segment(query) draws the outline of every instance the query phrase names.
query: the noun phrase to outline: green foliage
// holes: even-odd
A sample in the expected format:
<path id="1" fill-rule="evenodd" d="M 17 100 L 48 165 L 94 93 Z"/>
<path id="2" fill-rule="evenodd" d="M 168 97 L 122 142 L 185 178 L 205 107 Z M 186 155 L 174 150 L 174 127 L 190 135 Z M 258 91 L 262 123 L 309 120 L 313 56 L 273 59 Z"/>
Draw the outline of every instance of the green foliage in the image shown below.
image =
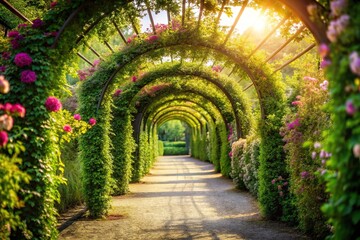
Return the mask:
<path id="1" fill-rule="evenodd" d="M 326 226 L 326 220 L 320 209 L 321 205 L 329 198 L 325 192 L 324 180 L 321 175 L 325 172 L 325 163 L 330 155 L 320 148 L 320 143 L 324 137 L 320 133 L 330 127 L 329 114 L 323 111 L 323 104 L 328 101 L 328 92 L 324 89 L 320 88 L 321 81 L 314 78 L 307 77 L 300 81 L 299 86 L 300 90 L 292 103 L 293 107 L 293 113 L 288 114 L 285 119 L 286 125 L 281 129 L 281 133 L 284 137 L 286 144 L 284 148 L 287 154 L 286 158 L 290 177 L 289 182 L 291 194 L 294 198 L 292 202 L 298 214 L 297 219 L 300 229 L 313 236 L 318 239 L 323 238 L 327 235 L 329 230 Z"/>
<path id="2" fill-rule="evenodd" d="M 69 142 L 64 142 L 61 147 L 61 160 L 64 165 L 64 174 L 63 176 L 66 180 L 66 184 L 59 185 L 60 202 L 55 206 L 60 213 L 65 211 L 72 207 L 84 203 L 84 198 L 82 180 L 82 167 L 80 162 L 78 158 L 78 144 L 76 140 L 73 140 Z"/>
<path id="3" fill-rule="evenodd" d="M 15 212 L 24 206 L 24 201 L 20 197 L 18 193 L 23 190 L 22 185 L 24 184 L 28 184 L 30 179 L 28 174 L 24 173 L 19 169 L 19 165 L 21 165 L 21 160 L 15 154 L 11 158 L 4 155 L 0 155 L 0 208 L 0 239 L 9 239 L 11 231 L 18 230 L 23 232 L 24 236 L 30 237 L 32 233 L 27 230 L 26 223 L 22 222 L 19 215 Z"/>
<path id="4" fill-rule="evenodd" d="M 165 123 L 159 127 L 158 132 L 160 139 L 164 141 L 171 141 L 184 140 L 185 136 L 185 128 L 179 120 L 172 120 Z"/>
<path id="5" fill-rule="evenodd" d="M 128 186 L 131 179 L 131 167 L 133 160 L 133 155 L 135 151 L 136 144 L 133 138 L 133 131 L 131 123 L 131 116 L 119 106 L 114 109 L 114 116 L 117 120 L 112 122 L 112 129 L 115 135 L 112 137 L 113 153 L 113 174 L 112 176 L 115 182 L 113 193 L 114 195 L 124 194 L 129 191 Z"/>
<path id="6" fill-rule="evenodd" d="M 360 122 L 358 82 L 359 76 L 353 73 L 349 67 L 350 61 L 349 56 L 353 51 L 360 52 L 360 32 L 357 30 L 360 23 L 360 18 L 358 14 L 360 10 L 360 6 L 357 1 L 349 0 L 343 12 L 346 12 L 350 18 L 348 25 L 334 43 L 330 46 L 331 50 L 329 56 L 333 64 L 327 70 L 326 74 L 330 84 L 330 103 L 327 105 L 331 114 L 332 127 L 329 129 L 326 141 L 325 149 L 333 154 L 326 166 L 331 169 L 326 176 L 327 184 L 327 190 L 330 194 L 330 199 L 322 208 L 326 216 L 330 218 L 330 223 L 334 228 L 333 239 L 358 239 L 360 235 L 360 170 L 360 163 L 359 158 L 353 151 L 355 145 L 360 143 Z M 346 109 L 346 102 L 352 100 L 357 110 L 354 115 L 347 114 Z"/>
<path id="7" fill-rule="evenodd" d="M 164 154 L 164 143 L 163 142 L 159 140 L 158 143 L 158 156 L 163 156 Z"/>
<path id="8" fill-rule="evenodd" d="M 176 142 L 172 142 L 164 141 L 163 144 L 163 155 L 184 155 L 188 154 L 188 150 L 186 147 L 186 142 L 180 141 Z"/>

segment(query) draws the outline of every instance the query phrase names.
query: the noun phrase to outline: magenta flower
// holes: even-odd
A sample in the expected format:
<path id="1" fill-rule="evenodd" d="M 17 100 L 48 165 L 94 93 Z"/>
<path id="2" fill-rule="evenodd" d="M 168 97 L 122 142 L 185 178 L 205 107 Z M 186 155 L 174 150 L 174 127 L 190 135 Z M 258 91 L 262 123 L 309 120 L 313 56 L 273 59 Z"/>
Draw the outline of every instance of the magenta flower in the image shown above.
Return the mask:
<path id="1" fill-rule="evenodd" d="M 80 114 L 74 114 L 74 116 L 73 116 L 75 120 L 76 120 L 80 121 L 81 119 L 81 118 Z"/>
<path id="2" fill-rule="evenodd" d="M 62 105 L 60 101 L 60 100 L 53 96 L 49 96 L 51 97 L 48 97 L 45 103 L 45 106 L 48 111 L 55 112 L 59 111 L 62 107 Z"/>
<path id="3" fill-rule="evenodd" d="M 26 111 L 26 109 L 20 104 L 17 103 L 13 105 L 12 106 L 10 110 L 10 113 L 15 114 L 17 116 L 21 117 L 21 118 L 25 117 Z"/>
<path id="4" fill-rule="evenodd" d="M 20 45 L 17 39 L 12 39 L 10 42 L 11 45 L 13 49 L 17 49 L 21 46 Z"/>
<path id="5" fill-rule="evenodd" d="M 87 72 L 82 70 L 78 70 L 77 73 L 80 80 L 81 81 L 87 80 L 85 79 L 89 76 L 89 72 L 88 74 Z"/>
<path id="6" fill-rule="evenodd" d="M 7 113 L 11 113 L 12 105 L 13 104 L 8 103 L 4 103 L 6 104 L 2 105 L 0 109 L 5 111 Z"/>
<path id="7" fill-rule="evenodd" d="M 159 37 L 156 35 L 152 35 L 148 37 L 147 37 L 146 41 L 151 43 L 156 41 L 156 39 L 157 41 Z"/>
<path id="8" fill-rule="evenodd" d="M 230 158 L 232 158 L 233 154 L 231 150 L 228 155 L 229 155 Z"/>
<path id="9" fill-rule="evenodd" d="M 353 148 L 353 153 L 355 157 L 360 158 L 360 144 L 355 144 Z"/>
<path id="10" fill-rule="evenodd" d="M 320 64 L 320 68 L 324 69 L 330 66 L 332 63 L 331 61 L 327 59 L 323 59 Z"/>
<path id="11" fill-rule="evenodd" d="M 348 100 L 346 103 L 346 113 L 351 116 L 355 114 L 357 110 L 355 106 L 351 100 Z"/>
<path id="12" fill-rule="evenodd" d="M 72 129 L 70 125 L 67 124 L 63 126 L 63 130 L 66 132 L 72 132 Z"/>
<path id="13" fill-rule="evenodd" d="M 306 171 L 304 171 L 300 173 L 301 178 L 305 179 L 309 177 L 310 174 Z"/>
<path id="14" fill-rule="evenodd" d="M 300 101 L 293 101 L 291 104 L 294 106 L 301 106 L 302 104 L 302 102 Z"/>
<path id="15" fill-rule="evenodd" d="M 26 53 L 20 53 L 16 54 L 16 55 L 14 59 L 15 64 L 19 67 L 30 66 L 32 63 L 32 58 Z"/>
<path id="16" fill-rule="evenodd" d="M 36 73 L 33 71 L 29 70 L 25 70 L 21 72 L 21 74 L 20 78 L 22 82 L 27 83 L 32 83 L 36 81 L 37 77 Z"/>
<path id="17" fill-rule="evenodd" d="M 0 146 L 4 147 L 7 143 L 8 141 L 8 135 L 6 131 L 0 131 Z"/>
<path id="18" fill-rule="evenodd" d="M 8 60 L 10 58 L 11 54 L 10 52 L 4 52 L 2 53 L 2 57 L 4 60 Z"/>
<path id="19" fill-rule="evenodd" d="M 270 182 L 274 185 L 276 183 L 276 179 L 274 179 Z"/>
<path id="20" fill-rule="evenodd" d="M 328 89 L 329 82 L 326 80 L 324 80 L 323 83 L 320 84 L 320 88 L 325 91 L 329 90 Z"/>
<path id="21" fill-rule="evenodd" d="M 292 122 L 287 124 L 288 130 L 290 130 L 295 128 L 301 125 L 300 123 L 300 119 L 298 118 L 297 118 Z"/>
<path id="22" fill-rule="evenodd" d="M 132 76 L 131 80 L 132 82 L 136 82 L 137 81 L 137 77 L 136 76 Z"/>
<path id="23" fill-rule="evenodd" d="M 37 18 L 38 19 L 33 20 L 32 28 L 39 28 L 43 26 L 44 24 L 44 23 L 41 19 Z"/>
<path id="24" fill-rule="evenodd" d="M 346 6 L 346 0 L 334 0 L 336 1 L 331 1 L 330 3 L 330 7 L 332 15 L 337 16 L 339 16 L 343 10 Z"/>
<path id="25" fill-rule="evenodd" d="M 55 1 L 50 3 L 50 7 L 51 9 L 55 8 L 58 3 Z"/>
<path id="26" fill-rule="evenodd" d="M 24 23 L 20 23 L 22 24 L 18 24 L 17 28 L 22 29 L 20 28 L 24 28 L 28 26 L 28 24 Z"/>
<path id="27" fill-rule="evenodd" d="M 8 34 L 8 37 L 11 38 L 15 38 L 19 36 L 19 32 L 15 30 L 14 31 L 10 31 Z"/>
<path id="28" fill-rule="evenodd" d="M 6 70 L 6 66 L 0 66 L 0 72 L 5 72 Z"/>
<path id="29" fill-rule="evenodd" d="M 350 55 L 350 67 L 352 72 L 357 75 L 360 76 L 360 58 L 357 52 L 352 52 Z"/>
<path id="30" fill-rule="evenodd" d="M 114 93 L 114 97 L 118 97 L 122 92 L 122 90 L 120 89 L 116 89 Z"/>
<path id="31" fill-rule="evenodd" d="M 94 60 L 93 63 L 94 67 L 96 67 L 102 62 L 98 59 Z"/>
<path id="32" fill-rule="evenodd" d="M 319 51 L 319 55 L 323 58 L 324 58 L 329 54 L 330 50 L 329 46 L 327 44 L 323 43 L 322 42 L 319 46 L 318 51 Z"/>
<path id="33" fill-rule="evenodd" d="M 96 123 L 96 119 L 94 118 L 90 118 L 89 120 L 89 124 L 92 126 L 94 126 Z"/>

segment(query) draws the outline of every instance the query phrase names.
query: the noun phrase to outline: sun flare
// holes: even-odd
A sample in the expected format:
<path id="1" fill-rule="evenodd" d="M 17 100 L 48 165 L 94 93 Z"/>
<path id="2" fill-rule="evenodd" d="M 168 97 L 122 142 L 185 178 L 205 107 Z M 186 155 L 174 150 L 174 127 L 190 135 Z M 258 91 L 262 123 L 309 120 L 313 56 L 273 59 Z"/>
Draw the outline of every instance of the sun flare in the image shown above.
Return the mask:
<path id="1" fill-rule="evenodd" d="M 245 32 L 247 29 L 251 28 L 256 31 L 259 32 L 263 31 L 265 28 L 266 24 L 268 20 L 265 16 L 261 15 L 261 11 L 250 8 L 246 8 L 241 17 L 236 27 L 236 30 L 241 33 Z M 237 15 L 240 9 L 240 7 L 234 7 L 232 8 L 233 14 L 233 16 L 229 17 L 223 14 L 223 15 L 221 19 L 220 25 L 224 26 L 228 26 L 231 27 L 231 26 L 234 22 Z"/>

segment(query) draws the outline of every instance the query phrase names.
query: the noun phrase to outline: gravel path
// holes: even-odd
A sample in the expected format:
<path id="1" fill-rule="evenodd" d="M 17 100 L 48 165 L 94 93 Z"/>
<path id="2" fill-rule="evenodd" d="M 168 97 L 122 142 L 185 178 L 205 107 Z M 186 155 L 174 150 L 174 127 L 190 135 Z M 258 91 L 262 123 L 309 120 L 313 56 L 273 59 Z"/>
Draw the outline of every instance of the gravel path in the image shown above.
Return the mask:
<path id="1" fill-rule="evenodd" d="M 112 206 L 108 219 L 95 220 L 80 219 L 62 232 L 59 239 L 143 239 L 283 239 L 305 239 L 293 229 L 288 227 L 281 223 L 262 220 L 256 202 L 252 196 L 247 193 L 236 190 L 231 181 L 214 172 L 212 165 L 186 156 L 170 156 L 160 158 L 155 165 L 150 174 L 143 179 L 141 183 L 130 185 L 131 193 L 125 196 L 113 197 Z"/>

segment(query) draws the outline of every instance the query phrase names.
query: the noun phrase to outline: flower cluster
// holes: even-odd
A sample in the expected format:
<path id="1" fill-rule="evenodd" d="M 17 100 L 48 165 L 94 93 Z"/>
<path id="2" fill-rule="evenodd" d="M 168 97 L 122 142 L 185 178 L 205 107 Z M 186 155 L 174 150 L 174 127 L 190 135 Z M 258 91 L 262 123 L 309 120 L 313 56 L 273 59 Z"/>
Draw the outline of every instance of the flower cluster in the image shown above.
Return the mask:
<path id="1" fill-rule="evenodd" d="M 297 118 L 295 120 L 287 124 L 288 131 L 289 130 L 295 129 L 295 128 L 300 126 L 301 125 L 300 120 L 301 119 Z"/>
<path id="2" fill-rule="evenodd" d="M 19 54 L 15 55 L 14 62 L 17 66 L 21 68 L 26 66 L 30 66 L 32 63 L 32 58 L 26 53 L 17 53 Z"/>
<path id="3" fill-rule="evenodd" d="M 360 76 L 360 58 L 357 52 L 352 52 L 349 57 L 350 59 L 350 68 L 353 73 L 358 76 Z"/>
<path id="4" fill-rule="evenodd" d="M 36 73 L 33 71 L 29 70 L 25 70 L 21 72 L 20 80 L 25 83 L 32 83 L 36 81 L 37 77 Z"/>
<path id="5" fill-rule="evenodd" d="M 221 72 L 222 68 L 220 65 L 216 65 L 212 67 L 212 70 L 218 73 L 219 72 Z"/>
<path id="6" fill-rule="evenodd" d="M 18 31 L 14 30 L 8 33 L 8 37 L 11 39 L 10 42 L 11 45 L 13 49 L 18 49 L 20 46 L 20 41 L 24 39 L 24 38 Z"/>
<path id="7" fill-rule="evenodd" d="M 98 60 L 94 60 L 93 64 L 94 65 L 88 68 L 86 68 L 82 70 L 78 70 L 77 73 L 80 81 L 82 81 L 86 80 L 86 79 L 94 74 L 94 72 L 98 70 L 100 64 L 100 60 L 96 59 Z"/>
<path id="8" fill-rule="evenodd" d="M 48 97 L 45 103 L 45 106 L 47 110 L 51 112 L 55 112 L 59 111 L 62 107 L 62 105 L 60 101 L 60 100 L 53 96 L 49 96 L 51 97 Z"/>
<path id="9" fill-rule="evenodd" d="M 328 27 L 327 33 L 326 34 L 328 38 L 331 42 L 336 42 L 338 38 L 343 32 L 344 30 L 348 25 L 350 18 L 348 15 L 343 15 L 338 18 L 338 19 L 331 21 Z"/>
<path id="10" fill-rule="evenodd" d="M 133 43 L 133 39 L 134 41 L 137 37 L 137 34 L 134 33 L 133 35 L 127 38 L 127 42 L 129 45 L 132 41 Z"/>
<path id="11" fill-rule="evenodd" d="M 285 192 L 288 191 L 288 187 L 289 185 L 288 181 L 287 181 L 281 176 L 278 177 L 271 180 L 273 181 L 271 181 L 272 185 L 276 185 L 277 190 L 280 197 L 283 197 Z"/>
<path id="12" fill-rule="evenodd" d="M 0 146 L 3 147 L 7 144 L 8 140 L 8 135 L 7 131 L 9 131 L 13 128 L 13 124 L 14 122 L 13 117 L 16 116 L 23 118 L 25 117 L 26 110 L 23 106 L 19 104 L 15 104 L 5 103 L 4 105 L 0 104 Z"/>
<path id="13" fill-rule="evenodd" d="M 115 97 L 121 96 L 120 95 L 122 92 L 122 90 L 120 89 L 116 89 L 113 95 Z"/>

